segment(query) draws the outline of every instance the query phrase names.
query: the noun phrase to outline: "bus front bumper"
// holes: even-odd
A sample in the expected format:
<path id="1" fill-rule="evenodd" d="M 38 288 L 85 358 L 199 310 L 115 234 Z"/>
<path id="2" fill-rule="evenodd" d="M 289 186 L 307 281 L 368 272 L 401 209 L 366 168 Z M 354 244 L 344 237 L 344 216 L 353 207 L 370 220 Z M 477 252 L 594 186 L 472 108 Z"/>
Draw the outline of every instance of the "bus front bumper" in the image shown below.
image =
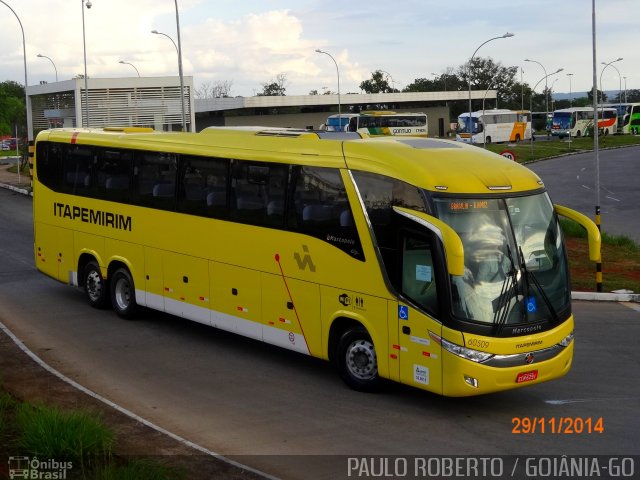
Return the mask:
<path id="1" fill-rule="evenodd" d="M 551 359 L 517 366 L 503 368 L 490 366 L 464 359 L 443 349 L 443 395 L 457 397 L 479 395 L 533 385 L 559 378 L 567 374 L 571 367 L 573 355 L 574 340 Z"/>

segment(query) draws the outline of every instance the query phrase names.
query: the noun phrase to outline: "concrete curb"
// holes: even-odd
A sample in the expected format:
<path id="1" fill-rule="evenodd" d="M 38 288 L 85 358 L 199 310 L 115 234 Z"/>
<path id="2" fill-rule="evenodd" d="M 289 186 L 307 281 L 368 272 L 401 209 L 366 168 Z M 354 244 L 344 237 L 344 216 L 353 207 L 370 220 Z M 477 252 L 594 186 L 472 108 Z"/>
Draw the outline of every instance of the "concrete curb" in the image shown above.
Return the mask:
<path id="1" fill-rule="evenodd" d="M 571 292 L 571 296 L 572 300 L 589 301 L 612 302 L 631 302 L 640 303 L 640 294 L 628 293 L 616 293 L 594 292 Z"/>
<path id="2" fill-rule="evenodd" d="M 0 188 L 8 189 L 20 194 L 33 196 L 32 192 L 26 189 L 7 184 L 0 183 Z"/>
<path id="3" fill-rule="evenodd" d="M 598 301 L 602 302 L 606 301 L 613 302 L 631 302 L 640 303 L 640 294 L 631 294 L 607 293 L 585 292 L 571 292 L 571 296 L 572 300 L 589 301 Z M 8 189 L 24 195 L 28 195 L 33 196 L 33 193 L 27 190 L 10 185 L 0 183 L 0 188 Z"/>

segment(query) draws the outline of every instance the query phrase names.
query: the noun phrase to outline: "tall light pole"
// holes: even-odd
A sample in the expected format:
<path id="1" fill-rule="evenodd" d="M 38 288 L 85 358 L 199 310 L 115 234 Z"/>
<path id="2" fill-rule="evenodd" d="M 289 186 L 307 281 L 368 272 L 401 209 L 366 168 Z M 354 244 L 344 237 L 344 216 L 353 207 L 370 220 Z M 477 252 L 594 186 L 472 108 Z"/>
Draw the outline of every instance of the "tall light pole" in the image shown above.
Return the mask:
<path id="1" fill-rule="evenodd" d="M 395 83 L 393 77 L 387 72 L 383 70 L 379 70 L 379 71 L 387 76 L 387 78 L 391 80 L 392 84 L 392 90 L 395 90 Z"/>
<path id="2" fill-rule="evenodd" d="M 23 54 L 25 90 L 25 103 L 27 126 L 27 138 L 29 143 L 28 147 L 29 151 L 30 158 L 32 154 L 33 138 L 32 126 L 31 105 L 30 99 L 27 93 L 27 87 L 28 83 L 27 74 L 26 51 L 26 44 L 24 30 L 21 20 L 11 6 L 7 4 L 4 0 L 0 0 L 0 2 L 9 8 L 16 18 L 17 19 L 22 32 Z M 21 172 L 21 166 L 19 163 L 18 167 L 19 177 Z"/>
<path id="3" fill-rule="evenodd" d="M 600 76 L 600 83 L 601 99 L 601 103 L 604 103 L 604 94 L 602 82 L 602 78 L 603 74 L 607 67 L 611 66 L 615 68 L 612 64 L 616 62 L 622 61 L 624 59 L 621 57 L 618 58 L 610 62 L 601 62 L 604 66 L 602 69 Z M 618 73 L 620 73 L 619 70 Z M 621 84 L 620 87 L 621 89 Z"/>
<path id="4" fill-rule="evenodd" d="M 572 76 L 575 74 L 571 73 L 568 73 L 566 74 L 569 80 L 569 93 L 570 99 L 569 97 L 570 103 L 570 108 L 572 105 Z"/>
<path id="5" fill-rule="evenodd" d="M 88 85 L 87 65 L 86 44 L 85 19 L 84 12 L 85 0 L 81 0 L 82 21 L 83 43 L 84 65 L 84 84 L 85 90 L 84 94 L 85 102 L 85 113 L 86 123 L 87 129 L 90 125 L 89 108 Z M 91 0 L 86 0 L 86 8 L 89 9 L 93 6 Z"/>
<path id="6" fill-rule="evenodd" d="M 616 66 L 612 64 L 613 62 L 608 65 L 615 69 L 618 74 L 619 78 L 619 87 L 618 98 L 619 102 L 618 108 L 617 131 L 621 130 L 623 121 L 624 113 L 622 110 L 622 78 L 621 74 L 619 70 Z M 603 91 L 602 88 L 602 78 L 601 81 L 601 91 Z M 619 59 L 615 61 L 622 60 L 623 59 Z M 604 72 L 604 69 L 606 66 L 603 69 Z"/>
<path id="7" fill-rule="evenodd" d="M 565 69 L 561 68 L 560 68 L 556 71 L 546 75 L 538 81 L 532 89 L 531 91 L 530 100 L 530 114 L 532 114 L 533 110 L 532 105 L 532 101 L 535 90 L 539 84 L 543 81 L 545 81 L 545 85 L 548 77 L 559 73 L 563 71 Z M 530 143 L 532 152 L 533 150 L 533 120 L 532 123 L 532 131 Z M 545 122 L 546 122 L 547 119 L 545 117 Z M 545 128 L 546 128 L 546 124 L 545 124 Z"/>
<path id="8" fill-rule="evenodd" d="M 182 57 L 181 38 L 179 20 L 179 15 L 178 4 L 177 0 L 174 0 L 176 13 L 176 23 L 178 46 L 178 60 L 180 83 L 181 106 L 182 110 L 182 128 L 183 132 L 186 131 L 186 116 L 184 98 L 184 83 L 183 70 Z"/>
<path id="9" fill-rule="evenodd" d="M 548 122 L 548 115 L 549 111 L 548 104 L 548 98 L 549 94 L 548 87 L 546 80 L 550 75 L 547 75 L 547 72 L 544 66 L 538 61 L 529 59 L 525 59 L 524 62 L 529 62 L 536 63 L 541 66 L 545 74 L 545 122 Z M 546 130 L 547 123 L 545 123 L 545 128 Z"/>
<path id="10" fill-rule="evenodd" d="M 600 232 L 601 229 L 601 217 L 600 194 L 600 175 L 599 152 L 599 132 L 597 127 L 598 123 L 597 94 L 597 76 L 596 21 L 596 17 L 595 0 L 592 0 L 592 79 L 593 83 L 592 90 L 592 96 L 594 120 L 594 146 L 595 168 L 595 186 L 596 194 L 595 217 L 595 222 Z M 602 266 L 601 262 L 597 262 L 596 267 L 596 288 L 597 292 L 602 292 Z"/>
<path id="11" fill-rule="evenodd" d="M 627 103 L 627 78 L 628 77 L 624 76 L 624 82 L 625 86 L 624 89 L 624 93 L 625 103 Z"/>
<path id="12" fill-rule="evenodd" d="M 468 99 L 469 103 L 468 122 L 468 131 L 470 135 L 472 133 L 471 128 L 471 114 L 472 110 L 471 93 L 471 73 L 472 63 L 475 56 L 479 49 L 486 44 L 494 40 L 505 38 L 513 37 L 514 34 L 508 32 L 500 36 L 491 38 L 487 40 L 478 46 L 471 57 L 469 61 L 467 72 L 468 86 Z"/>
<path id="13" fill-rule="evenodd" d="M 37 54 L 37 57 L 41 58 L 45 58 L 49 60 L 53 66 L 54 67 L 56 82 L 58 81 L 58 75 L 56 66 L 52 59 L 49 57 L 41 54 Z"/>
<path id="14" fill-rule="evenodd" d="M 334 63 L 336 68 L 337 76 L 338 101 L 338 121 L 341 131 L 343 128 L 341 118 L 341 109 L 340 86 L 340 81 L 339 68 L 337 63 L 334 57 L 330 53 L 316 48 L 315 52 L 324 54 L 330 57 Z"/>
<path id="15" fill-rule="evenodd" d="M 138 77 L 140 77 L 140 74 L 137 68 L 132 63 L 123 61 L 124 60 L 120 60 L 119 63 L 122 64 L 131 65 L 129 66 L 133 67 L 136 72 Z"/>
<path id="16" fill-rule="evenodd" d="M 151 33 L 153 34 L 165 36 L 167 38 L 172 42 L 175 48 L 176 52 L 178 56 L 179 68 L 180 81 L 181 85 L 181 91 L 182 89 L 183 83 L 181 61 L 181 56 L 180 49 L 176 43 L 171 36 L 165 33 L 156 30 L 152 30 Z M 185 129 L 186 120 L 185 119 L 185 115 L 184 98 L 181 94 L 182 105 L 183 125 L 183 129 Z"/>

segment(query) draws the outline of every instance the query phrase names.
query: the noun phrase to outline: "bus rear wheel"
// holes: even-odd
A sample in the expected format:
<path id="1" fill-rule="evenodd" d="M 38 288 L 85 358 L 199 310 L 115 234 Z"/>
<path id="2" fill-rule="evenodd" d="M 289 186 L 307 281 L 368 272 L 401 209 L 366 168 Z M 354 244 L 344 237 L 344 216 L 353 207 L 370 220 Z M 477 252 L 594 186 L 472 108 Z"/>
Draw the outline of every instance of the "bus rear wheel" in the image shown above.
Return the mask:
<path id="1" fill-rule="evenodd" d="M 515 143 L 519 143 L 521 139 L 520 134 L 516 134 L 515 137 Z"/>
<path id="2" fill-rule="evenodd" d="M 338 343 L 336 360 L 338 369 L 342 378 L 348 386 L 355 390 L 368 392 L 378 390 L 380 381 L 378 374 L 377 358 L 375 348 L 370 336 L 365 328 L 361 326 L 357 326 L 346 330 L 342 335 Z"/>
<path id="3" fill-rule="evenodd" d="M 108 307 L 109 295 L 109 290 L 107 281 L 103 277 L 99 265 L 95 260 L 90 260 L 84 267 L 82 273 L 82 285 L 88 302 L 92 307 L 101 309 Z"/>
<path id="4" fill-rule="evenodd" d="M 125 268 L 118 268 L 112 275 L 110 283 L 110 289 L 111 303 L 114 310 L 120 317 L 127 319 L 133 319 L 137 310 L 137 305 L 135 297 L 135 290 L 133 281 L 129 271 Z"/>

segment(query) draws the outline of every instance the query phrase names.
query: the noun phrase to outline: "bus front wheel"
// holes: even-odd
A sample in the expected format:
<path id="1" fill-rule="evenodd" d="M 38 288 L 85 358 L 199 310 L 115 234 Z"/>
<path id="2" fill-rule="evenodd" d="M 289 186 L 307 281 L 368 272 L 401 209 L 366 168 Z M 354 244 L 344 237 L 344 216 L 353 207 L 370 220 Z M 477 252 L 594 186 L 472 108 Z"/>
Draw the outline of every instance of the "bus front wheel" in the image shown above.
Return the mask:
<path id="1" fill-rule="evenodd" d="M 83 282 L 83 288 L 89 304 L 95 308 L 106 308 L 108 304 L 109 294 L 108 283 L 103 277 L 99 265 L 95 260 L 90 260 L 84 267 L 82 276 Z"/>
<path id="2" fill-rule="evenodd" d="M 376 390 L 379 386 L 379 382 L 376 351 L 370 336 L 365 328 L 361 326 L 357 326 L 349 329 L 344 332 L 340 338 L 337 349 L 337 365 L 342 378 L 348 386 L 355 390 L 368 392 Z"/>
<path id="3" fill-rule="evenodd" d="M 132 319 L 135 315 L 137 309 L 137 305 L 135 297 L 135 290 L 133 281 L 129 271 L 125 268 L 118 268 L 113 274 L 111 278 L 110 285 L 111 302 L 114 310 L 120 317 L 127 319 Z"/>

